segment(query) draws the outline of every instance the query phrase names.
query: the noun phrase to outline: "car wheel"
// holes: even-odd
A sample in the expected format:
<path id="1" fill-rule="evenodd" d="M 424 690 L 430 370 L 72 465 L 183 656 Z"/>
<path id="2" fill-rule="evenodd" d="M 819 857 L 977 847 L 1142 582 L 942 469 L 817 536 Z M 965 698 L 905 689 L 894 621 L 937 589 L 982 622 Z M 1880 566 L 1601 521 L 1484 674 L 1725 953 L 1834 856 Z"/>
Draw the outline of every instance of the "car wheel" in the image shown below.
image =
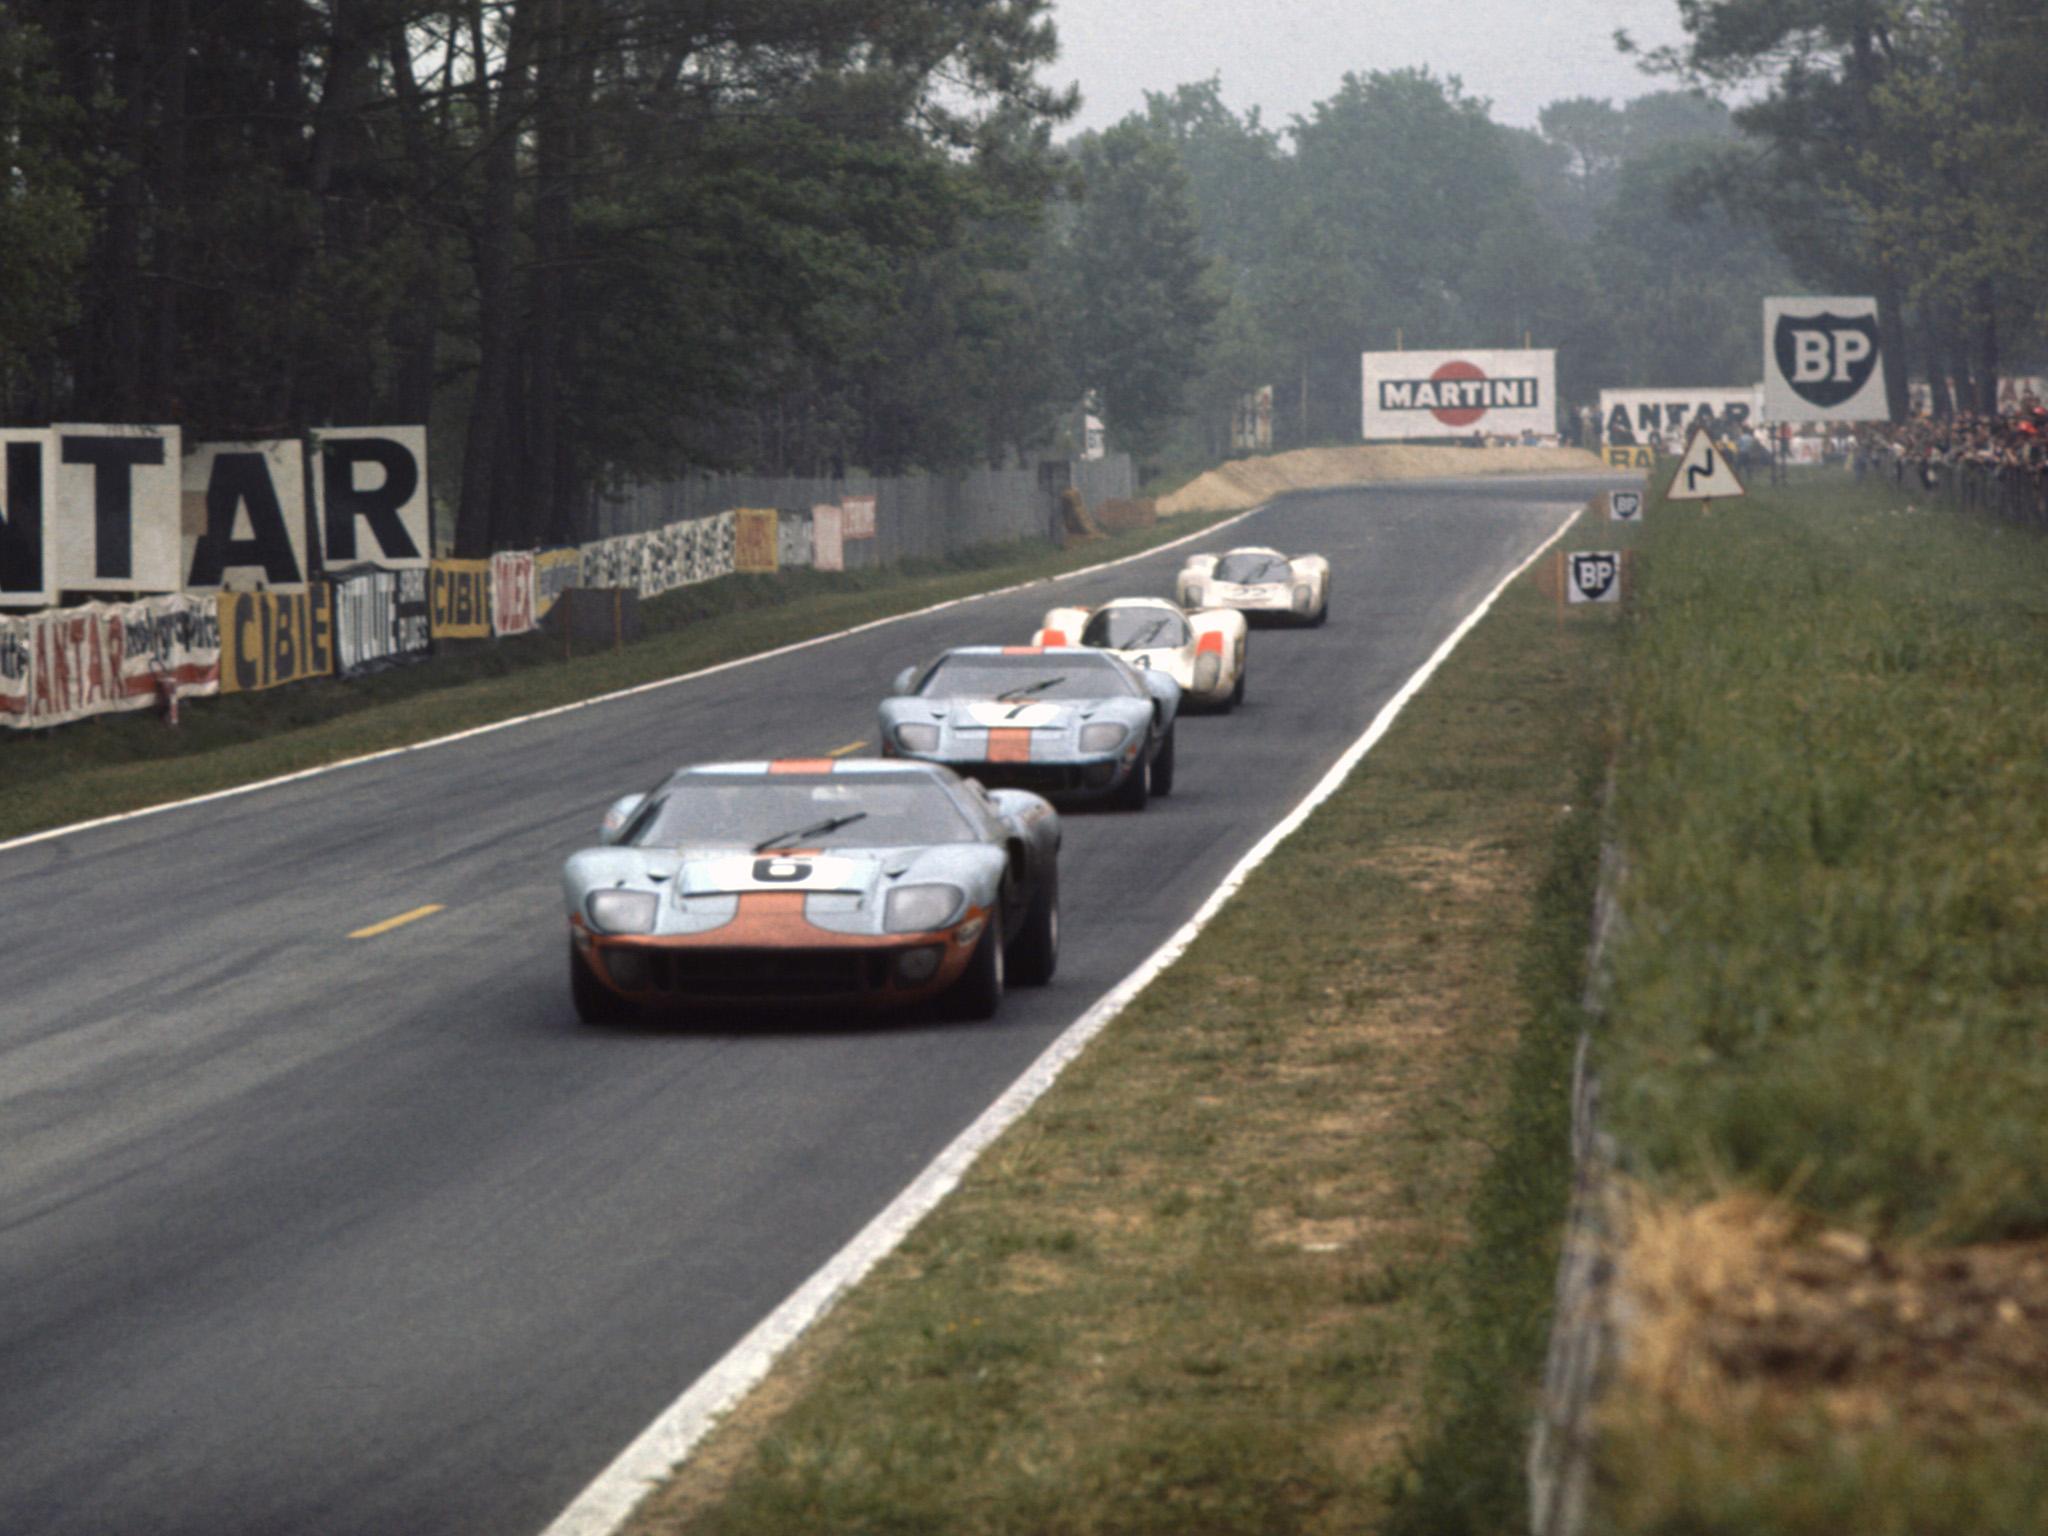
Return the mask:
<path id="1" fill-rule="evenodd" d="M 1137 761 L 1112 795 L 1111 802 L 1116 808 L 1133 811 L 1142 811 L 1149 800 L 1152 786 L 1152 760 L 1141 751 Z"/>
<path id="2" fill-rule="evenodd" d="M 572 999 L 578 1016 L 583 1023 L 592 1025 L 621 1023 L 631 1019 L 636 1011 L 633 1004 L 598 979 L 587 962 L 571 943 L 569 963 Z"/>
<path id="3" fill-rule="evenodd" d="M 966 970 L 944 996 L 944 1011 L 949 1018 L 965 1022 L 985 1021 L 994 1017 L 1001 1003 L 1005 982 L 1005 946 L 998 909 L 994 911 Z"/>
<path id="4" fill-rule="evenodd" d="M 1164 797 L 1172 793 L 1175 769 L 1175 754 L 1176 728 L 1170 727 L 1152 765 L 1151 792 Z"/>
<path id="5" fill-rule="evenodd" d="M 1327 620 L 1329 613 L 1329 605 L 1327 600 L 1311 622 L 1312 627 L 1323 627 Z"/>
<path id="6" fill-rule="evenodd" d="M 1057 969 L 1059 946 L 1059 909 L 1057 864 L 1048 868 L 1023 922 L 1022 929 L 1013 943 L 1008 961 L 1010 978 L 1020 985 L 1034 986 L 1043 985 L 1051 980 Z"/>
<path id="7" fill-rule="evenodd" d="M 1226 705 L 1226 709 L 1234 709 L 1244 702 L 1246 687 L 1246 672 L 1241 666 Z"/>

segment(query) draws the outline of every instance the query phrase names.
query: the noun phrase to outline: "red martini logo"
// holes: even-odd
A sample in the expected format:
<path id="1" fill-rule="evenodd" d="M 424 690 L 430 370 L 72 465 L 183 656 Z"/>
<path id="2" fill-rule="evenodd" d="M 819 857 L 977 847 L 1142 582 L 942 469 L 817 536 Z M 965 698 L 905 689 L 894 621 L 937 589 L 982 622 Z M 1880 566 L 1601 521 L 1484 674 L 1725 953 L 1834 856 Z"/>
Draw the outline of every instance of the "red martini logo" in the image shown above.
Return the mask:
<path id="1" fill-rule="evenodd" d="M 1384 412 L 1428 411 L 1447 428 L 1463 428 L 1475 425 L 1492 408 L 1534 408 L 1539 404 L 1537 379 L 1530 377 L 1491 379 L 1476 364 L 1454 359 L 1441 364 L 1427 380 L 1382 380 L 1379 384 L 1379 408 Z"/>

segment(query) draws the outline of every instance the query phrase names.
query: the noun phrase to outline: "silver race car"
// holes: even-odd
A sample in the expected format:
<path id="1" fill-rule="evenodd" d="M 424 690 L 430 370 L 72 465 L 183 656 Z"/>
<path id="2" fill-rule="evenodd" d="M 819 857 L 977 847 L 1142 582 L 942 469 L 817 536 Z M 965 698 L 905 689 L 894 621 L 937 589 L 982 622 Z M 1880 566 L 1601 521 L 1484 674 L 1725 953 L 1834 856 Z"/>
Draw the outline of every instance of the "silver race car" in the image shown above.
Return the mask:
<path id="1" fill-rule="evenodd" d="M 1181 687 L 1163 671 L 1138 669 L 1108 651 L 1083 647 L 977 646 L 952 649 L 926 668 L 905 668 L 879 711 L 883 754 L 941 763 L 988 783 L 1021 787 L 1066 800 L 1105 799 L 1122 808 L 1142 809 L 1152 794 L 1170 794 L 1174 776 L 1174 728 L 1181 701 Z"/>
<path id="2" fill-rule="evenodd" d="M 1229 608 L 1244 612 L 1248 618 L 1266 616 L 1321 626 L 1327 619 L 1330 591 L 1330 563 L 1319 554 L 1289 558 L 1269 547 L 1242 547 L 1217 555 L 1190 555 L 1176 579 L 1176 600 L 1185 608 Z"/>
<path id="3" fill-rule="evenodd" d="M 564 868 L 572 999 L 585 1022 L 612 1022 L 653 1006 L 798 1004 L 891 1008 L 937 997 L 955 1018 L 992 1017 L 1009 980 L 1032 986 L 1050 980 L 1059 960 L 1058 814 L 1037 794 L 987 789 L 934 765 L 873 760 L 801 759 L 704 765 L 679 770 L 646 793 L 617 800 L 603 820 L 602 845 L 573 854 Z"/>

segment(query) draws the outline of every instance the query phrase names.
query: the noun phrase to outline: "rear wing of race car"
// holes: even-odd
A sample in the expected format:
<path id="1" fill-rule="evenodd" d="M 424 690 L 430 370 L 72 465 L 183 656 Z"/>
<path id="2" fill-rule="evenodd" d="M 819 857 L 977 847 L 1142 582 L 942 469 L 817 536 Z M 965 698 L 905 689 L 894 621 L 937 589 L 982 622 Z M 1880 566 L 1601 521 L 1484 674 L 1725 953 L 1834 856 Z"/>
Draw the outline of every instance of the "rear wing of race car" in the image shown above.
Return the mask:
<path id="1" fill-rule="evenodd" d="M 1032 643 L 1041 646 L 1071 646 L 1080 644 L 1080 634 L 1092 611 L 1086 608 L 1063 607 L 1047 610 Z"/>

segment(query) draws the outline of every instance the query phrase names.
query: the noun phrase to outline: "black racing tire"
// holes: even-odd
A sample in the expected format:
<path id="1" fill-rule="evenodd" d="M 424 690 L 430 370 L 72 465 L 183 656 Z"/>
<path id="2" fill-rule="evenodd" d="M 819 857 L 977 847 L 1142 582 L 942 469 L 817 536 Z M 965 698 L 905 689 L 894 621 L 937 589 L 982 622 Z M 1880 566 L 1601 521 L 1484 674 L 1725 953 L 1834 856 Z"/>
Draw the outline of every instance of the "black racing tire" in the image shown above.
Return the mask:
<path id="1" fill-rule="evenodd" d="M 1011 944 L 1008 959 L 1008 980 L 1018 985 L 1040 986 L 1050 982 L 1057 969 L 1059 954 L 1059 905 L 1057 864 L 1047 869 L 1028 909 L 1019 932 Z"/>
<path id="2" fill-rule="evenodd" d="M 1150 797 L 1152 786 L 1152 759 L 1141 750 L 1133 767 L 1111 795 L 1110 802 L 1116 808 L 1129 811 L 1143 811 Z"/>
<path id="3" fill-rule="evenodd" d="M 998 910 L 991 913 L 989 922 L 965 971 L 944 994 L 942 1001 L 943 1011 L 949 1019 L 962 1022 L 978 1022 L 992 1019 L 1000 1008 L 1005 986 L 1005 945 Z"/>
<path id="4" fill-rule="evenodd" d="M 1329 614 L 1329 604 L 1326 598 L 1324 605 L 1310 622 L 1311 627 L 1321 628 L 1326 624 Z"/>
<path id="5" fill-rule="evenodd" d="M 571 993 L 576 1012 L 580 1020 L 586 1025 L 602 1025 L 623 1023 L 634 1017 L 636 1012 L 633 1004 L 599 980 L 593 973 L 589 964 L 571 943 L 569 960 Z"/>
<path id="6" fill-rule="evenodd" d="M 1243 704 L 1246 691 L 1246 669 L 1241 665 L 1236 681 L 1225 706 L 1226 710 L 1233 710 Z"/>
<path id="7" fill-rule="evenodd" d="M 1169 728 L 1152 765 L 1151 793 L 1160 796 L 1166 796 L 1172 794 L 1175 772 L 1175 759 L 1176 727 Z"/>

